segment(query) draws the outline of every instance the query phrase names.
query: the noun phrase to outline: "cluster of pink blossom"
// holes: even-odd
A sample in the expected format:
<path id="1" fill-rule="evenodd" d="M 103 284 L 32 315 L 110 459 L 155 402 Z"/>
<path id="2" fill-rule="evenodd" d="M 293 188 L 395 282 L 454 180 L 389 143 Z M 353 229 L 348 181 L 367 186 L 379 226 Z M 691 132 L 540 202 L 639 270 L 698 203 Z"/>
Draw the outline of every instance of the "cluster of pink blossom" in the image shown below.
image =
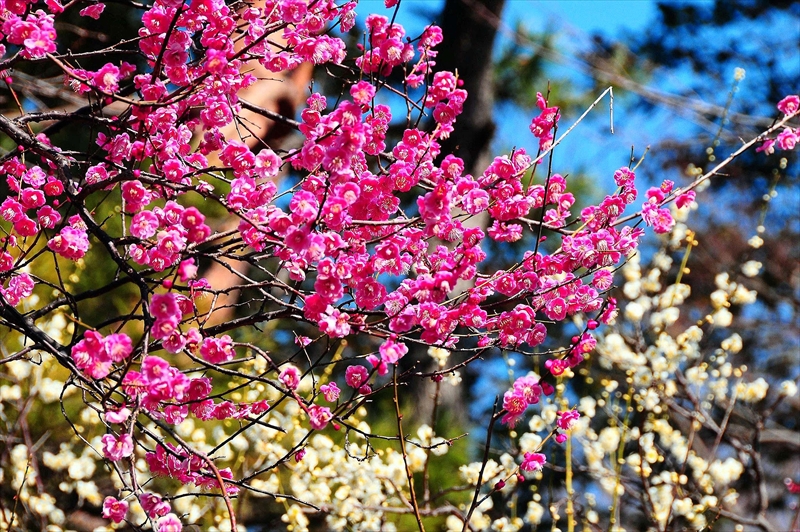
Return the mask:
<path id="1" fill-rule="evenodd" d="M 368 16 L 365 23 L 369 41 L 370 49 L 364 51 L 361 57 L 356 58 L 356 65 L 366 74 L 376 73 L 385 77 L 389 75 L 394 68 L 411 60 L 414 55 L 414 48 L 410 43 L 404 42 L 405 30 L 400 24 L 390 24 L 388 18 L 382 15 L 373 14 Z"/>
<path id="2" fill-rule="evenodd" d="M 37 59 L 56 52 L 56 31 L 54 25 L 54 15 L 47 13 L 40 9 L 34 11 L 28 10 L 28 2 L 23 0 L 3 2 L 4 11 L 2 19 L 2 36 L 9 44 L 23 46 L 21 57 L 28 59 Z M 60 13 L 64 8 L 55 0 L 49 0 L 48 5 L 52 13 Z M 4 55 L 5 49 L 0 39 L 0 56 Z M 25 18 L 21 18 L 26 14 Z"/>
<path id="3" fill-rule="evenodd" d="M 84 333 L 84 337 L 72 347 L 71 354 L 76 366 L 90 377 L 94 379 L 102 379 L 109 375 L 113 369 L 113 364 L 123 362 L 129 358 L 133 352 L 132 341 L 126 334 L 120 333 L 111 334 L 105 337 L 96 331 L 89 330 Z"/>
<path id="4" fill-rule="evenodd" d="M 766 139 L 755 151 L 763 152 L 767 155 L 774 154 L 776 148 L 786 151 L 793 150 L 800 141 L 800 128 L 792 128 L 787 126 L 783 130 L 775 139 Z M 777 104 L 777 109 L 786 116 L 792 116 L 800 112 L 800 96 L 796 95 L 788 95 Z"/>
<path id="5" fill-rule="evenodd" d="M 554 389 L 547 382 L 541 382 L 536 376 L 525 376 L 517 379 L 514 383 L 512 389 L 506 392 L 503 399 L 503 408 L 506 413 L 500 421 L 513 427 L 522 416 L 529 405 L 533 405 L 538 403 L 542 394 L 549 395 L 553 393 Z"/>
<path id="6" fill-rule="evenodd" d="M 180 531 L 182 527 L 179 520 L 175 514 L 171 513 L 171 507 L 169 502 L 165 501 L 158 495 L 148 492 L 136 495 L 144 512 L 151 519 L 157 520 L 155 530 L 157 532 L 165 532 Z M 129 508 L 129 504 L 125 499 L 121 500 L 114 497 L 106 497 L 103 503 L 103 517 L 109 519 L 115 523 L 120 523 L 126 518 Z"/>
<path id="7" fill-rule="evenodd" d="M 171 512 L 171 508 L 170 504 L 159 496 L 148 492 L 137 496 L 141 506 L 145 513 L 150 519 L 157 520 L 154 528 L 155 532 L 180 532 L 182 529 L 182 525 L 178 516 Z M 126 519 L 129 508 L 129 503 L 125 500 L 121 500 L 114 497 L 106 497 L 103 503 L 102 513 L 103 517 L 109 519 L 115 523 L 121 523 Z"/>
<path id="8" fill-rule="evenodd" d="M 65 75 L 65 82 L 77 93 L 84 94 L 94 90 L 104 94 L 111 94 L 116 93 L 119 89 L 119 82 L 136 72 L 136 67 L 129 63 L 122 61 L 119 66 L 109 63 L 107 63 L 97 71 L 90 71 L 82 69 L 74 69 Z M 91 183 L 89 176 L 91 172 L 87 170 L 87 183 Z"/>
<path id="9" fill-rule="evenodd" d="M 537 105 L 541 111 L 540 115 L 534 118 L 529 127 L 530 130 L 539 141 L 539 150 L 543 152 L 547 150 L 551 147 L 554 140 L 554 129 L 560 116 L 558 107 L 548 107 L 547 102 L 541 93 L 537 93 Z"/>
<path id="10" fill-rule="evenodd" d="M 45 229 L 53 229 L 61 223 L 62 217 L 57 209 L 60 205 L 59 197 L 64 193 L 64 185 L 54 176 L 54 165 L 49 165 L 46 170 L 38 166 L 28 167 L 16 157 L 12 157 L 0 165 L 0 176 L 4 175 L 10 194 L 0 205 L 0 218 L 11 223 L 13 231 L 10 236 L 4 237 L 11 246 L 16 246 L 16 235 L 25 238 L 36 236 Z M 86 226 L 77 214 L 69 218 L 69 225 L 62 227 L 61 231 L 48 242 L 48 247 L 66 258 L 76 260 L 84 256 L 89 246 Z M 29 216 L 29 211 L 35 211 L 35 217 Z M 47 143 L 45 138 L 40 136 L 38 140 Z M 49 197 L 51 204 L 47 204 Z"/>
<path id="11" fill-rule="evenodd" d="M 3 298 L 10 306 L 17 306 L 21 300 L 31 295 L 33 291 L 35 284 L 32 278 L 28 274 L 23 272 L 10 278 L 6 287 L 0 284 L 0 298 Z M 14 259 L 4 261 L 4 257 L 0 256 L 0 271 L 6 271 L 11 268 L 11 264 L 8 264 L 8 269 L 1 266 L 5 263 L 9 263 Z"/>
<path id="12" fill-rule="evenodd" d="M 136 263 L 149 265 L 158 272 L 178 263 L 188 246 L 201 243 L 211 235 L 211 229 L 205 222 L 205 216 L 195 207 L 185 208 L 170 199 L 163 208 L 155 207 L 151 210 L 141 210 L 132 217 L 130 228 L 131 235 L 141 239 L 141 243 L 129 245 L 130 255 Z"/>
<path id="13" fill-rule="evenodd" d="M 216 474 L 208 468 L 207 462 L 201 457 L 196 454 L 191 454 L 181 447 L 170 443 L 156 445 L 155 451 L 145 453 L 145 459 L 151 472 L 156 475 L 169 477 L 184 483 L 192 483 L 204 489 L 210 489 L 219 488 L 218 480 Z M 233 480 L 233 474 L 229 468 L 218 469 L 219 476 L 225 481 Z M 230 495 L 236 494 L 239 490 L 237 486 L 228 482 L 224 482 L 226 493 Z"/>
<path id="14" fill-rule="evenodd" d="M 334 106 L 319 92 L 309 95 L 298 126 L 303 145 L 287 152 L 255 148 L 222 132 L 242 110 L 238 92 L 257 81 L 244 65 L 252 59 L 275 73 L 306 63 L 340 63 L 345 59 L 345 44 L 330 31 L 330 25 L 349 32 L 355 21 L 355 2 L 272 0 L 234 12 L 223 0 L 156 0 L 145 10 L 137 44 L 149 68 L 145 73 L 128 63 L 106 64 L 94 72 L 62 65 L 68 86 L 107 105 L 116 98 L 130 107 L 92 139 L 102 150 L 82 162 L 68 158 L 42 134 L 20 149 L 49 154 L 40 167 L 13 155 L 0 164 L 11 194 L 0 203 L 0 218 L 10 226 L 0 249 L 0 303 L 14 306 L 34 292 L 34 277 L 20 270 L 27 257 L 60 256 L 77 262 L 89 251 L 89 227 L 125 275 L 142 290 L 141 310 L 131 310 L 122 325 L 140 321 L 143 339 L 135 347 L 129 335 L 88 330 L 70 348 L 75 367 L 110 390 L 102 399 L 105 423 L 122 427 L 101 437 L 104 458 L 114 462 L 133 457 L 140 439 L 136 415 L 175 426 L 192 415 L 199 420 L 253 420 L 270 410 L 266 400 L 233 401 L 212 393 L 219 372 L 242 376 L 246 368 L 226 325 L 216 331 L 198 315 L 195 297 L 214 288 L 197 276 L 201 258 L 240 260 L 249 267 L 274 257 L 279 266 L 263 302 L 313 326 L 330 340 L 363 333 L 378 349 L 364 358 L 372 368 L 345 358 L 343 375 L 326 375 L 305 398 L 301 381 L 316 369 L 271 364 L 262 381 L 282 367 L 272 386 L 297 403 L 312 430 L 338 429 L 350 405 L 373 392 L 415 342 L 452 349 L 529 349 L 547 341 L 548 324 L 583 314 L 588 326 L 543 363 L 549 378 L 563 376 L 596 347 L 593 331 L 616 314 L 616 301 L 606 295 L 614 280 L 610 269 L 635 251 L 644 230 L 624 224 L 624 213 L 637 199 L 634 171 L 623 167 L 613 175 L 619 190 L 580 212 L 577 229 L 572 225 L 575 200 L 563 175 L 549 174 L 535 183 L 535 162 L 522 148 L 495 158 L 479 176 L 466 173 L 463 159 L 441 152 L 468 97 L 456 72 L 433 71 L 441 29 L 427 26 L 415 45 L 402 26 L 379 14 L 366 18 L 367 45 L 355 62 L 360 74 Z M 3 40 L 22 49 L 21 58 L 39 58 L 55 51 L 54 15 L 64 10 L 57 0 L 45 1 L 51 15 L 20 0 L 0 0 Z M 216 470 L 200 452 L 160 439 L 145 458 L 151 473 L 206 488 L 236 494 L 231 469 Z M 391 108 L 380 101 L 383 78 L 402 66 L 407 89 L 426 88 L 414 107 L 433 118 L 430 127 L 409 122 L 400 140 L 386 152 Z M 666 182 L 647 191 L 640 218 L 660 234 L 670 230 L 675 222 L 665 204 L 674 199 L 681 208 L 696 198 Z M 532 375 L 519 378 L 503 396 L 502 423 L 512 426 L 554 386 Z M 551 148 L 561 112 L 538 93 L 539 114 L 529 126 L 543 153 Z M 159 531 L 181 530 L 180 521 L 161 497 L 131 489 Z M 534 243 L 516 264 L 502 270 L 487 262 L 489 244 L 518 242 L 527 236 Z M 235 230 L 214 232 L 198 206 L 204 201 L 219 203 L 239 222 Z M 100 193 L 122 201 L 109 219 L 123 223 L 96 222 L 85 198 Z M 107 497 L 102 515 L 120 524 L 128 513 L 128 501 Z M 761 150 L 794 149 L 799 133 L 788 126 Z M 578 413 L 572 410 L 557 414 L 555 441 L 563 442 Z M 282 168 L 297 171 L 301 182 L 282 193 L 274 180 Z M 195 377 L 175 358 L 153 355 L 162 350 L 171 355 L 185 353 L 207 373 Z M 539 471 L 546 461 L 544 454 L 524 453 L 522 471 Z M 800 98 L 790 95 L 777 106 L 787 117 L 798 113 Z M 84 169 L 83 177 L 69 183 L 57 163 Z M 120 84 L 131 77 L 136 99 L 120 96 Z M 84 7 L 80 15 L 99 18 L 105 4 Z M 560 247 L 548 253 L 541 244 L 548 238 L 560 238 Z M 469 226 L 479 214 L 489 219 L 484 228 Z M 35 246 L 40 234 L 50 235 L 41 254 Z M 435 379 L 455 370 L 442 365 Z M 351 389 L 340 403 L 342 381 Z M 205 175 L 226 192 L 217 194 Z M 286 45 L 276 46 L 272 36 L 281 37 Z M 312 340 L 300 337 L 302 351 Z M 216 154 L 224 167 L 210 164 Z"/>
<path id="15" fill-rule="evenodd" d="M 168 292 L 161 294 L 154 294 L 151 299 L 150 312 L 154 319 L 150 332 L 151 336 L 157 340 L 161 340 L 165 350 L 170 353 L 178 353 L 188 345 L 193 347 L 198 345 L 203 339 L 197 328 L 190 328 L 186 333 L 182 333 L 179 327 L 184 315 L 191 313 L 194 309 L 194 305 L 191 299 L 182 294 L 174 292 Z M 182 281 L 187 281 L 194 272 L 194 269 L 187 275 L 183 268 L 178 268 L 179 274 Z M 190 268 L 194 265 L 192 259 L 188 259 L 181 264 L 186 264 L 186 268 Z"/>
<path id="16" fill-rule="evenodd" d="M 524 455 L 523 460 L 520 466 L 521 470 L 530 472 L 533 471 L 540 471 L 543 467 L 546 462 L 546 456 L 541 453 L 536 453 L 526 452 Z"/>

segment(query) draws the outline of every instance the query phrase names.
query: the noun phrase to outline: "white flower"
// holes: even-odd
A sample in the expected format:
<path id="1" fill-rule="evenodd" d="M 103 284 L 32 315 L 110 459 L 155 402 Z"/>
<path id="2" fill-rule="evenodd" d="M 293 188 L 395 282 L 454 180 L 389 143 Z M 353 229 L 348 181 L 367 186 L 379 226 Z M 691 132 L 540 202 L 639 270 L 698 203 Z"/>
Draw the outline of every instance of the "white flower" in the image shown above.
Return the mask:
<path id="1" fill-rule="evenodd" d="M 746 262 L 741 266 L 741 270 L 743 274 L 747 277 L 754 277 L 759 274 L 760 271 L 763 266 L 761 262 L 752 260 Z"/>
<path id="2" fill-rule="evenodd" d="M 755 235 L 749 239 L 748 243 L 752 248 L 756 249 L 760 248 L 763 244 L 764 243 L 763 239 L 759 236 Z"/>
<path id="3" fill-rule="evenodd" d="M 749 290 L 741 285 L 737 285 L 736 288 L 730 298 L 730 301 L 735 304 L 742 305 L 747 305 L 751 304 L 755 302 L 757 298 L 757 292 L 754 290 Z"/>
<path id="4" fill-rule="evenodd" d="M 659 307 L 664 308 L 681 305 L 685 300 L 691 294 L 691 290 L 690 286 L 682 283 L 674 284 L 667 287 L 659 299 Z"/>
<path id="5" fill-rule="evenodd" d="M 733 317 L 732 313 L 725 308 L 719 308 L 711 317 L 714 324 L 720 327 L 728 327 L 732 324 Z"/>
<path id="6" fill-rule="evenodd" d="M 728 301 L 728 294 L 726 290 L 722 289 L 719 289 L 711 293 L 710 298 L 712 304 L 715 309 L 718 309 L 724 307 Z"/>
<path id="7" fill-rule="evenodd" d="M 543 516 L 544 516 L 545 508 L 536 501 L 530 501 L 527 506 L 527 511 L 524 518 L 526 522 L 536 525 L 540 523 Z"/>
<path id="8" fill-rule="evenodd" d="M 737 387 L 737 396 L 744 402 L 754 403 L 760 401 L 766 397 L 768 391 L 769 385 L 763 378 L 760 378 L 751 383 L 740 383 Z"/>
<path id="9" fill-rule="evenodd" d="M 27 360 L 12 360 L 4 365 L 17 380 L 23 380 L 27 378 L 30 374 L 33 366 L 31 362 Z"/>
<path id="10" fill-rule="evenodd" d="M 581 398 L 579 403 L 578 410 L 582 413 L 588 418 L 592 418 L 595 416 L 597 403 L 595 399 L 589 396 L 586 396 Z"/>
<path id="11" fill-rule="evenodd" d="M 433 359 L 437 361 L 439 367 L 444 367 L 448 358 L 450 354 L 449 350 L 436 347 L 430 347 L 428 350 L 428 355 L 430 355 Z"/>
<path id="12" fill-rule="evenodd" d="M 87 456 L 83 456 L 74 460 L 69 464 L 68 469 L 69 477 L 75 480 L 84 480 L 90 478 L 94 473 L 96 469 L 96 465 L 94 460 Z"/>
<path id="13" fill-rule="evenodd" d="M 781 383 L 780 392 L 781 395 L 787 397 L 794 397 L 798 392 L 798 387 L 793 381 L 787 380 Z"/>
<path id="14" fill-rule="evenodd" d="M 738 479 L 744 471 L 744 467 L 743 464 L 734 458 L 730 457 L 723 462 L 716 460 L 709 465 L 708 472 L 713 478 L 716 484 L 726 485 Z"/>
<path id="15" fill-rule="evenodd" d="M 0 401 L 11 402 L 18 401 L 22 396 L 22 391 L 19 385 L 13 384 L 15 385 L 0 384 Z"/>
<path id="16" fill-rule="evenodd" d="M 431 442 L 432 447 L 431 449 L 431 453 L 436 456 L 441 456 L 445 454 L 449 451 L 449 446 L 446 439 L 441 437 L 434 437 Z"/>
<path id="17" fill-rule="evenodd" d="M 519 441 L 520 451 L 524 453 L 529 452 L 537 452 L 542 441 L 542 437 L 537 434 L 530 432 L 526 432 L 520 437 Z"/>
<path id="18" fill-rule="evenodd" d="M 639 304 L 635 302 L 631 302 L 626 305 L 625 310 L 625 317 L 629 320 L 633 322 L 640 322 L 643 316 L 644 312 L 644 308 Z"/>
<path id="19" fill-rule="evenodd" d="M 605 453 L 611 453 L 618 448 L 620 440 L 620 432 L 618 428 L 614 427 L 605 427 L 599 434 L 598 442 Z"/>
<path id="20" fill-rule="evenodd" d="M 676 499 L 673 501 L 672 506 L 673 512 L 677 515 L 685 516 L 691 512 L 693 507 L 693 503 L 691 498 L 686 497 L 688 498 Z"/>
<path id="21" fill-rule="evenodd" d="M 743 342 L 741 336 L 735 332 L 734 334 L 724 340 L 721 344 L 722 349 L 729 352 L 734 354 L 740 352 L 743 346 Z"/>
<path id="22" fill-rule="evenodd" d="M 726 271 L 715 275 L 715 285 L 721 290 L 726 290 L 729 286 L 730 281 L 729 279 L 729 275 Z"/>

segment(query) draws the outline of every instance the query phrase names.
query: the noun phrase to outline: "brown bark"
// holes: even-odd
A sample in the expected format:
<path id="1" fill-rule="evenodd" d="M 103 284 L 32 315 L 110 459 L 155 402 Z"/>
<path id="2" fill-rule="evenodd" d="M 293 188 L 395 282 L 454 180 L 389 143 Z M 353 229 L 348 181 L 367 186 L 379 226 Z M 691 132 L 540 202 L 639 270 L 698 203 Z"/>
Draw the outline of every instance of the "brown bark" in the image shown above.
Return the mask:
<path id="1" fill-rule="evenodd" d="M 242 65 L 242 71 L 252 73 L 259 81 L 239 92 L 238 97 L 260 107 L 289 118 L 293 118 L 295 111 L 306 99 L 306 90 L 310 83 L 314 67 L 308 62 L 293 70 L 276 73 L 270 72 L 257 61 L 253 60 Z M 292 130 L 283 123 L 277 122 L 255 112 L 244 109 L 221 132 L 225 139 L 238 139 L 243 141 L 256 153 L 263 145 L 275 149 L 280 147 Z M 208 326 L 225 322 L 233 318 L 235 305 L 239 296 L 238 291 L 222 292 L 213 303 L 213 308 L 203 309 L 205 313 L 209 313 Z M 239 278 L 222 264 L 213 263 L 203 275 L 214 289 L 225 291 L 238 284 Z M 231 218 L 222 224 L 221 231 L 233 229 L 237 226 L 239 220 Z M 216 153 L 209 157 L 210 166 L 221 165 Z M 269 38 L 278 44 L 285 44 L 278 33 Z M 254 5 L 263 7 L 263 2 L 258 2 Z M 235 264 L 228 262 L 229 267 L 234 268 Z"/>

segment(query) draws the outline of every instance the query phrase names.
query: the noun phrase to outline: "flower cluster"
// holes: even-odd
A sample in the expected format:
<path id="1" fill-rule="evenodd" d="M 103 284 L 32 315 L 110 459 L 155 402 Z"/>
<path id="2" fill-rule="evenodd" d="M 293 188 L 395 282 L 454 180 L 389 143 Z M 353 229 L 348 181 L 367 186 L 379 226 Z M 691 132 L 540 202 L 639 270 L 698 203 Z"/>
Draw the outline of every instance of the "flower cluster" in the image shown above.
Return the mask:
<path id="1" fill-rule="evenodd" d="M 657 296 L 636 275 L 641 220 L 659 234 L 677 230 L 676 217 L 695 200 L 694 186 L 678 189 L 669 180 L 647 191 L 640 213 L 624 214 L 637 198 L 635 171 L 625 166 L 613 174 L 618 190 L 577 213 L 567 177 L 536 165 L 553 146 L 561 112 L 541 95 L 530 129 L 540 147 L 536 158 L 517 148 L 476 171 L 444 149 L 468 98 L 457 72 L 433 71 L 442 29 L 429 25 L 416 40 L 389 16 L 369 15 L 360 55 L 347 64 L 345 41 L 337 35 L 355 27 L 355 2 L 272 0 L 236 9 L 219 0 L 157 0 L 144 6 L 137 38 L 130 41 L 140 60 L 79 69 L 76 55 L 55 56 L 57 16 L 73 4 L 1 1 L 2 40 L 19 50 L 12 61 L 38 60 L 61 70 L 70 91 L 90 104 L 68 117 L 89 121 L 92 149 L 82 153 L 60 147 L 21 119 L 1 118 L 0 129 L 20 148 L 0 160 L 8 194 L 0 204 L 0 326 L 4 332 L 0 415 L 20 418 L 21 442 L 0 457 L 0 484 L 7 482 L 33 516 L 47 516 L 59 527 L 68 521 L 52 496 L 35 491 L 44 483 L 39 462 L 55 474 L 57 486 L 114 524 L 172 532 L 191 522 L 236 531 L 236 507 L 230 499 L 241 490 L 289 501 L 281 519 L 298 532 L 309 527 L 308 507 L 324 513 L 331 530 L 393 530 L 395 514 L 412 514 L 419 521 L 446 513 L 447 528 L 516 530 L 541 518 L 535 497 L 524 516 L 507 517 L 494 502 L 513 498 L 551 472 L 544 446 L 551 438 L 569 452 L 580 437 L 592 472 L 615 471 L 614 483 L 600 481 L 612 498 L 621 496 L 620 466 L 652 480 L 645 489 L 661 525 L 672 512 L 698 524 L 704 508 L 730 508 L 721 489 L 744 474 L 734 458 L 702 458 L 661 414 L 664 404 L 677 409 L 675 373 L 687 398 L 697 398 L 708 430 L 715 413 L 703 401 L 758 403 L 772 393 L 766 380 L 750 381 L 720 353 L 711 365 L 699 362 L 700 326 L 690 326 L 672 338 L 689 287 L 678 282 Z M 448 479 L 439 496 L 431 490 L 431 461 L 444 460 L 461 436 L 435 422 L 445 382 L 458 386 L 462 369 L 477 359 L 495 359 L 498 352 L 540 359 L 540 374 L 513 375 L 490 425 L 506 438 L 507 452 L 495 456 L 487 443 L 484 461 L 457 465 L 461 479 Z M 592 436 L 593 406 L 585 397 L 571 409 L 567 384 L 590 357 L 629 374 L 630 397 L 653 415 L 626 433 L 617 423 Z M 344 89 L 335 100 L 313 91 L 296 121 L 246 101 L 244 94 L 269 74 L 283 75 L 305 63 L 338 65 Z M 73 395 L 62 409 L 74 430 L 40 454 L 24 418 L 37 405 L 58 405 Z M 414 381 L 431 387 L 434 420 L 409 437 L 400 392 Z M 600 334 L 618 315 L 613 270 L 626 260 L 623 318 L 652 327 L 653 346 L 630 345 L 628 331 Z M 728 306 L 753 302 L 755 293 L 721 275 L 706 323 L 726 328 L 734 318 Z M 299 133 L 294 148 L 271 145 L 240 114 L 255 109 Z M 683 460 L 690 480 L 710 498 L 668 501 L 683 483 L 658 470 L 660 460 Z M 794 148 L 798 132 L 787 124 L 799 108 L 796 95 L 780 101 L 785 127 L 773 142 L 780 149 Z M 365 420 L 393 401 L 391 434 L 378 434 Z M 393 142 L 389 131 L 402 113 L 392 99 L 402 94 L 409 118 Z M 472 505 L 459 508 L 449 494 L 474 489 Z M 732 334 L 718 348 L 733 355 L 743 342 Z M 554 345 L 571 320 L 580 329 L 561 346 Z M 81 8 L 80 16 L 99 18 L 104 2 Z M 521 436 L 514 430 L 533 405 L 536 410 Z M 101 110 L 112 104 L 125 108 L 113 117 Z M 605 465 L 614 450 L 626 464 Z M 402 92 L 391 86 L 390 74 L 401 80 Z M 498 248 L 515 258 L 495 261 Z M 637 452 L 625 454 L 627 442 L 637 443 Z M 432 360 L 415 356 L 428 347 Z M 206 499 L 196 488 L 216 492 Z"/>
<path id="2" fill-rule="evenodd" d="M 775 154 L 776 148 L 784 151 L 793 150 L 800 141 L 800 129 L 786 126 L 774 139 L 766 139 L 755 151 L 763 152 L 767 155 Z M 777 105 L 777 109 L 787 117 L 795 116 L 800 110 L 800 96 L 796 95 L 789 95 L 782 99 Z"/>

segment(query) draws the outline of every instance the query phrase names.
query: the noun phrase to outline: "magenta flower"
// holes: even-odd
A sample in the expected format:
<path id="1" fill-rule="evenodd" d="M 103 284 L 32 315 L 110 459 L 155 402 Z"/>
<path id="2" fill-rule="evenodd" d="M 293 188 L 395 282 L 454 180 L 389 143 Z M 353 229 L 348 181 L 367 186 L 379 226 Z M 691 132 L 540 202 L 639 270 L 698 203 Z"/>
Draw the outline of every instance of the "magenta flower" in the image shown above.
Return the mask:
<path id="1" fill-rule="evenodd" d="M 105 434 L 101 439 L 103 446 L 103 452 L 106 458 L 112 461 L 119 461 L 120 459 L 128 457 L 132 455 L 134 450 L 134 443 L 132 437 L 128 434 L 122 434 L 118 439 L 112 434 Z"/>
<path id="2" fill-rule="evenodd" d="M 283 383 L 285 386 L 291 390 L 295 390 L 299 385 L 301 376 L 299 371 L 297 367 L 290 365 L 283 369 L 279 376 L 279 381 Z"/>
<path id="3" fill-rule="evenodd" d="M 354 389 L 358 389 L 367 382 L 369 375 L 367 368 L 359 365 L 351 365 L 346 369 L 345 376 L 345 380 L 348 385 Z"/>
<path id="4" fill-rule="evenodd" d="M 529 403 L 522 391 L 514 389 L 507 391 L 504 395 L 503 407 L 507 412 L 500 421 L 512 427 L 514 427 L 524 413 Z"/>
<path id="5" fill-rule="evenodd" d="M 800 109 L 800 96 L 796 95 L 788 95 L 778 102 L 777 107 L 779 111 L 786 115 L 790 115 L 796 112 Z"/>
<path id="6" fill-rule="evenodd" d="M 157 525 L 157 532 L 181 532 L 182 528 L 182 524 L 176 515 L 171 512 L 158 520 Z"/>
<path id="7" fill-rule="evenodd" d="M 113 497 L 106 497 L 103 503 L 103 507 L 102 514 L 104 518 L 110 519 L 115 523 L 119 523 L 123 521 L 128 511 L 129 505 L 126 501 L 117 499 Z"/>
<path id="8" fill-rule="evenodd" d="M 104 413 L 105 420 L 109 423 L 122 424 L 127 420 L 131 413 L 130 409 L 123 407 L 118 410 L 109 410 Z"/>
<path id="9" fill-rule="evenodd" d="M 334 402 L 338 399 L 340 394 L 340 390 L 334 381 L 329 383 L 321 386 L 320 390 L 324 397 L 326 401 L 330 402 Z"/>
<path id="10" fill-rule="evenodd" d="M 401 342 L 396 342 L 394 337 L 390 337 L 380 346 L 379 350 L 382 361 L 388 364 L 396 364 L 404 355 L 408 353 L 408 347 Z"/>
<path id="11" fill-rule="evenodd" d="M 316 405 L 312 405 L 308 411 L 310 426 L 316 430 L 321 430 L 325 428 L 332 418 L 333 416 L 329 408 L 327 407 Z"/>
<path id="12" fill-rule="evenodd" d="M 534 453 L 526 452 L 520 467 L 521 470 L 530 472 L 535 471 L 540 471 L 543 467 L 546 462 L 546 455 L 539 453 Z"/>
<path id="13" fill-rule="evenodd" d="M 558 427 L 563 430 L 568 430 L 580 416 L 579 412 L 576 410 L 572 410 L 564 412 L 558 411 L 558 417 L 556 423 Z"/>
<path id="14" fill-rule="evenodd" d="M 169 513 L 171 508 L 169 502 L 163 501 L 161 497 L 152 493 L 145 493 L 139 497 L 140 503 L 143 509 L 151 519 L 164 516 Z"/>

